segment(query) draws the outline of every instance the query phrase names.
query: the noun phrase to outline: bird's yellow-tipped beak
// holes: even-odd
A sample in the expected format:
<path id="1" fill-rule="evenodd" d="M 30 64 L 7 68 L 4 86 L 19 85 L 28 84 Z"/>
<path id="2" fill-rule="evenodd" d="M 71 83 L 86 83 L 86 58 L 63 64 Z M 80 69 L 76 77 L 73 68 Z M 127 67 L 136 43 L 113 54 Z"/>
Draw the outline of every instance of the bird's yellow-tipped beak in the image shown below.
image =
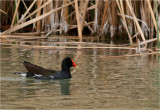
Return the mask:
<path id="1" fill-rule="evenodd" d="M 76 66 L 77 69 L 80 67 Z"/>
<path id="2" fill-rule="evenodd" d="M 71 59 L 73 67 L 79 68 L 78 67 L 75 63 L 73 63 L 75 62 Z"/>

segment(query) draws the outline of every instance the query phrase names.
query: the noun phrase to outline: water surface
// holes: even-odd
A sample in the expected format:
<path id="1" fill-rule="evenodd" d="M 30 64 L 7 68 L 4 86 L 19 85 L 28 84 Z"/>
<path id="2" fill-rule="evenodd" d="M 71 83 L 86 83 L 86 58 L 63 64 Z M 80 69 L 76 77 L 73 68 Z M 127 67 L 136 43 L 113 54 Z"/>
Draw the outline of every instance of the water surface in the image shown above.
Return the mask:
<path id="1" fill-rule="evenodd" d="M 1 45 L 1 74 L 0 78 L 1 82 L 1 109 L 58 109 L 56 108 L 65 109 L 91 109 L 89 108 L 95 109 L 100 108 L 98 109 L 119 110 L 159 110 L 159 102 L 158 77 L 159 71 L 158 60 L 154 58 L 149 58 L 148 56 L 132 57 L 110 58 L 105 57 L 108 56 L 113 56 L 133 53 L 133 50 L 127 50 L 91 49 L 83 49 L 79 50 L 73 49 L 37 49 L 27 48 L 16 46 L 7 46 Z M 23 61 L 28 61 L 34 64 L 50 69 L 60 70 L 61 61 L 67 56 L 72 58 L 79 67 L 79 69 L 73 68 L 71 69 L 72 79 L 62 80 L 39 80 L 31 78 L 26 78 L 13 74 L 15 72 L 24 72 L 26 71 L 23 65 Z"/>

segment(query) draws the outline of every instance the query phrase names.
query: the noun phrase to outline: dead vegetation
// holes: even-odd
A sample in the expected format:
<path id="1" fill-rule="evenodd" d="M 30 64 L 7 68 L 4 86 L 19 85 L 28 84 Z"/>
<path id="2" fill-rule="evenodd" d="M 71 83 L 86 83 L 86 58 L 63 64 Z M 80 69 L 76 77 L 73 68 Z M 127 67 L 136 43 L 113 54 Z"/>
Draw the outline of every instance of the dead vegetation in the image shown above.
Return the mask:
<path id="1" fill-rule="evenodd" d="M 72 35 L 79 35 L 73 38 L 80 42 L 84 41 L 84 39 L 89 39 L 90 42 L 94 39 L 99 40 L 103 39 L 107 37 L 112 38 L 116 38 L 115 39 L 120 37 L 122 40 L 127 36 L 131 47 L 138 48 L 145 48 L 150 47 L 148 48 L 158 47 L 156 50 L 159 48 L 159 40 L 160 36 L 159 32 L 160 26 L 160 2 L 155 0 L 152 1 L 148 0 L 125 0 L 127 1 L 119 0 L 59 0 L 36 0 L 30 1 L 18 0 L 13 1 L 1 1 L 1 10 L 0 8 L 1 16 L 1 43 L 9 42 L 13 40 L 19 42 L 19 40 L 33 40 L 46 39 L 54 35 L 61 35 L 65 36 Z M 122 33 L 126 33 L 126 36 L 122 36 Z M 15 40 L 15 34 L 19 35 Z M 90 37 L 86 38 L 86 36 L 95 36 L 91 38 Z M 103 46 L 103 48 L 108 48 L 108 46 Z M 62 39 L 59 36 L 58 39 Z M 65 39 L 63 43 L 66 43 Z M 81 48 L 87 48 L 86 46 Z M 70 46 L 66 48 L 71 48 Z M 75 48 L 79 48 L 78 46 Z"/>

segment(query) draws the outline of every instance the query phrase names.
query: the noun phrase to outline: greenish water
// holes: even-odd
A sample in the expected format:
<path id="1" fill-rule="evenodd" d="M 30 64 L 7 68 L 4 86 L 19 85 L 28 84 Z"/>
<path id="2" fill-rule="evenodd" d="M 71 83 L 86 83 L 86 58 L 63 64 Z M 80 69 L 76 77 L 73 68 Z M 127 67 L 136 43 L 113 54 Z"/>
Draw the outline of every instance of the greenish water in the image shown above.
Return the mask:
<path id="1" fill-rule="evenodd" d="M 120 55 L 133 53 L 130 51 L 123 50 L 95 49 L 84 49 L 80 50 L 72 49 L 31 49 L 20 47 L 11 46 L 7 46 L 1 45 L 1 74 L 0 78 L 1 82 L 1 109 L 46 109 L 44 110 L 53 109 L 91 109 L 122 110 L 159 110 L 159 91 L 158 87 L 159 71 L 158 60 L 154 58 L 146 56 L 136 57 L 109 58 L 101 58 L 103 57 Z M 71 57 L 74 61 L 79 67 L 79 69 L 73 68 L 71 69 L 72 79 L 64 80 L 38 80 L 31 78 L 26 78 L 13 74 L 15 72 L 24 72 L 26 71 L 23 65 L 23 61 L 25 60 L 37 65 L 47 68 L 56 70 L 60 69 L 61 62 L 63 58 L 68 56 Z"/>

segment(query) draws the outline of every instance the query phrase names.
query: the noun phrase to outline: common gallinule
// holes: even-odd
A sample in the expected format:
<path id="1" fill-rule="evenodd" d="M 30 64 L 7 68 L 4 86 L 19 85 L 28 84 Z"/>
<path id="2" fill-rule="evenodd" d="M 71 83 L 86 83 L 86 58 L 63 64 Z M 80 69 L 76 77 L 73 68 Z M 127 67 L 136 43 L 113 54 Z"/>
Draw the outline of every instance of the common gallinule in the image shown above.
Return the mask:
<path id="1" fill-rule="evenodd" d="M 61 66 L 61 70 L 59 71 L 47 69 L 43 68 L 39 66 L 37 66 L 26 61 L 23 62 L 25 63 L 23 63 L 26 68 L 28 71 L 29 72 L 23 73 L 14 73 L 17 74 L 28 77 L 32 77 L 36 79 L 66 79 L 71 78 L 70 67 L 78 67 L 71 58 L 67 57 L 63 59 Z"/>

